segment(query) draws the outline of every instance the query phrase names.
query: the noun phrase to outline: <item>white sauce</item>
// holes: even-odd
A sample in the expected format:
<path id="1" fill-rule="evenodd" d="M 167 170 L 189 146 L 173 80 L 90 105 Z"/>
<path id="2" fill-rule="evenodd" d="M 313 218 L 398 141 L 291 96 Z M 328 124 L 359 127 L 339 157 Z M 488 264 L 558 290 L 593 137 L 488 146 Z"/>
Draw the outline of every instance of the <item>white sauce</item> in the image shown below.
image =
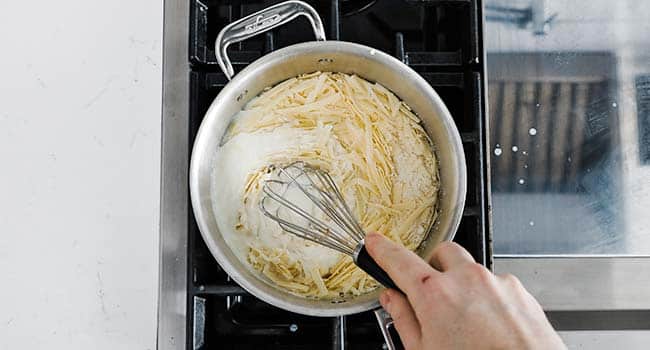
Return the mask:
<path id="1" fill-rule="evenodd" d="M 313 130 L 285 127 L 281 127 L 268 132 L 242 133 L 232 138 L 217 150 L 213 163 L 213 171 L 211 193 L 212 204 L 219 229 L 225 240 L 242 262 L 249 266 L 246 258 L 249 244 L 253 241 L 256 245 L 271 248 L 280 248 L 286 251 L 290 258 L 302 261 L 306 264 L 316 264 L 322 268 L 329 268 L 337 262 L 341 254 L 330 249 L 302 240 L 282 231 L 278 224 L 263 215 L 256 204 L 243 206 L 242 199 L 248 175 L 261 168 L 269 165 L 269 159 L 284 154 L 290 154 L 297 150 L 314 148 L 316 144 L 322 143 L 324 133 L 332 133 L 325 127 L 319 127 Z M 238 222 L 239 208 L 245 208 L 245 215 L 252 232 L 236 231 L 235 226 Z"/>

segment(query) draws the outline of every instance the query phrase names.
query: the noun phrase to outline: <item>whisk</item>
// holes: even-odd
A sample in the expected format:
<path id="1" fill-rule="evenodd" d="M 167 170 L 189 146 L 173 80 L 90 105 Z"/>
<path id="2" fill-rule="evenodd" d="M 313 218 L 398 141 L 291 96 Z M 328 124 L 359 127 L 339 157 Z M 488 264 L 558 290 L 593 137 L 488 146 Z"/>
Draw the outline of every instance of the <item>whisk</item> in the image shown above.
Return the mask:
<path id="1" fill-rule="evenodd" d="M 277 177 L 272 177 L 264 181 L 262 197 L 259 204 L 261 211 L 268 217 L 277 222 L 284 231 L 299 237 L 351 256 L 355 264 L 387 288 L 399 289 L 388 275 L 373 259 L 368 253 L 364 244 L 365 233 L 344 199 L 336 184 L 326 171 L 313 167 L 303 162 L 296 162 L 287 166 L 278 168 L 274 166 L 269 167 L 270 172 L 277 173 Z"/>

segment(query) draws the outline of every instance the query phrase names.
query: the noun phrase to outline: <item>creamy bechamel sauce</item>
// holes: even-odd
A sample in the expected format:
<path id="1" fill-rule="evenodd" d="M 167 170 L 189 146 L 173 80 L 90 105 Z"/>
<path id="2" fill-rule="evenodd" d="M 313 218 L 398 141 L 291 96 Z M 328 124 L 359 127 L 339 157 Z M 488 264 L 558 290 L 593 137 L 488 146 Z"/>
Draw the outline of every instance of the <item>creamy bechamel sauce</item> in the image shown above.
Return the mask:
<path id="1" fill-rule="evenodd" d="M 228 141 L 216 154 L 214 161 L 212 192 L 213 205 L 215 216 L 221 219 L 218 223 L 220 231 L 230 246 L 242 261 L 246 261 L 250 242 L 260 246 L 284 250 L 293 259 L 328 269 L 337 262 L 341 254 L 331 249 L 310 243 L 282 231 L 278 224 L 262 214 L 256 202 L 246 206 L 242 206 L 243 190 L 250 175 L 269 165 L 271 159 L 286 163 L 290 163 L 292 154 L 298 154 L 303 150 L 312 149 L 324 141 L 335 143 L 329 128 L 322 127 L 312 130 L 306 130 L 287 127 L 280 127 L 270 132 L 256 132 L 239 134 Z M 250 233 L 240 232 L 235 229 L 241 217 L 245 217 L 250 228 Z"/>

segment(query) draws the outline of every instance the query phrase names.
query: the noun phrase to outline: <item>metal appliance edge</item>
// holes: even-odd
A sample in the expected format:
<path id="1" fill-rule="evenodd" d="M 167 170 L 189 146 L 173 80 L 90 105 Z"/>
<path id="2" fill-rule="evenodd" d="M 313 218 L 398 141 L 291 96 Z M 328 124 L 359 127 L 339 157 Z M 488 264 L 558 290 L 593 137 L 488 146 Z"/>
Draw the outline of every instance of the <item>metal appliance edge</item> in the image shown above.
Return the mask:
<path id="1" fill-rule="evenodd" d="M 165 0 L 163 18 L 163 94 L 161 144 L 161 163 L 159 261 L 159 285 L 157 317 L 158 318 L 156 346 L 160 350 L 168 350 L 185 348 L 186 340 L 186 304 L 187 246 L 188 228 L 187 224 L 189 196 L 187 188 L 188 151 L 189 149 L 187 116 L 189 112 L 189 65 L 187 55 L 189 32 L 189 3 L 181 0 Z"/>

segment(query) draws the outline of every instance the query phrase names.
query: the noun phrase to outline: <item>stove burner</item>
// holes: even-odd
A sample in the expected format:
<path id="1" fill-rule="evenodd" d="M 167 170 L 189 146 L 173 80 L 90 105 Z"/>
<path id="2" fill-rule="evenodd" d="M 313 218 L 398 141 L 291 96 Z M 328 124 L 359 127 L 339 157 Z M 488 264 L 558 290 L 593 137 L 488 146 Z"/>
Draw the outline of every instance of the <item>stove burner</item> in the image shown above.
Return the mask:
<path id="1" fill-rule="evenodd" d="M 353 15 L 358 14 L 368 9 L 375 4 L 378 0 L 341 0 L 340 5 L 340 12 L 342 17 L 347 17 Z"/>
<path id="2" fill-rule="evenodd" d="M 485 149 L 484 74 L 482 51 L 481 10 L 480 0 L 441 0 L 400 2 L 372 0 L 309 1 L 321 15 L 329 39 L 357 42 L 392 54 L 418 72 L 431 84 L 450 110 L 460 132 L 466 154 L 469 183 L 465 211 L 455 241 L 467 248 L 477 261 L 490 266 L 491 262 L 487 172 Z M 270 306 L 249 294 L 228 277 L 211 255 L 201 237 L 191 213 L 188 224 L 187 348 L 200 349 L 214 348 L 243 350 L 250 349 L 331 349 L 360 348 L 380 349 L 384 344 L 374 315 L 369 312 L 337 318 L 318 318 L 295 314 Z M 214 39 L 221 28 L 230 22 L 278 2 L 273 0 L 190 0 L 190 108 L 189 112 L 190 142 L 192 142 L 202 119 L 210 104 L 228 80 L 217 66 L 213 49 Z M 299 42 L 313 40 L 309 23 L 304 19 L 297 19 L 287 25 L 232 46 L 229 51 L 236 72 L 268 52 Z"/>

